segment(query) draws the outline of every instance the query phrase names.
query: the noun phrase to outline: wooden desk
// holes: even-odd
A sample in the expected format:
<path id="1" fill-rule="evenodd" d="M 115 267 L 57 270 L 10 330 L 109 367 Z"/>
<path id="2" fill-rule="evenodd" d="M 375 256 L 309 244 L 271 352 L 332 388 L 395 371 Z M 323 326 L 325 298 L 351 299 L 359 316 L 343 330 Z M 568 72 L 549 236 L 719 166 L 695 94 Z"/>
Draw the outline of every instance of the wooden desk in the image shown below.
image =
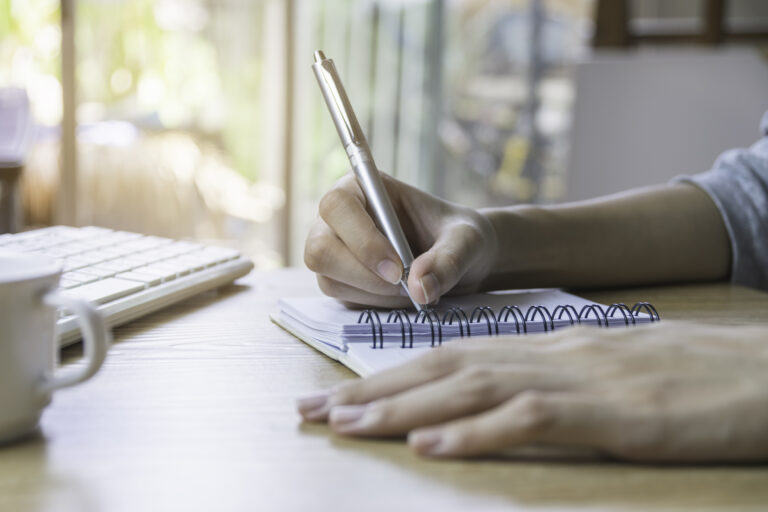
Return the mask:
<path id="1" fill-rule="evenodd" d="M 354 375 L 274 326 L 266 316 L 278 296 L 317 294 L 313 280 L 306 271 L 292 271 L 252 274 L 237 284 L 190 300 L 116 330 L 116 342 L 100 375 L 82 386 L 58 393 L 43 417 L 40 433 L 24 442 L 0 449 L 0 510 L 149 511 L 159 510 L 210 511 L 245 510 L 436 510 L 442 512 L 457 510 L 682 510 L 764 509 L 768 503 L 768 467 L 657 467 L 607 463 L 509 462 L 494 461 L 438 462 L 416 458 L 400 441 L 361 441 L 337 438 L 323 425 L 302 425 L 293 405 L 296 395 L 330 386 Z M 713 285 L 594 292 L 583 295 L 605 302 L 644 299 L 652 300 L 665 318 L 706 318 L 720 322 L 768 323 L 768 294 L 717 283 Z M 67 349 L 67 356 L 77 356 L 77 349 Z"/>

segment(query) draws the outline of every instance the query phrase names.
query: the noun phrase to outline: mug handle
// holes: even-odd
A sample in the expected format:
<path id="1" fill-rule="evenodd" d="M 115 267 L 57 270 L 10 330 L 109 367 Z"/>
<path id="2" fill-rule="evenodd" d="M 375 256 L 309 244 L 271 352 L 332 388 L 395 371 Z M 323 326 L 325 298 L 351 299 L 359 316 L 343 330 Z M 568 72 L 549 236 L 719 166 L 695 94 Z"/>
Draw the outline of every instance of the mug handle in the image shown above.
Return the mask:
<path id="1" fill-rule="evenodd" d="M 108 348 L 111 343 L 111 335 L 101 314 L 86 300 L 65 295 L 56 290 L 45 292 L 42 298 L 44 304 L 54 307 L 64 307 L 77 315 L 83 338 L 85 366 L 79 369 L 70 371 L 57 371 L 53 375 L 45 377 L 40 386 L 40 392 L 49 393 L 55 390 L 79 384 L 93 376 L 100 368 L 105 359 Z"/>

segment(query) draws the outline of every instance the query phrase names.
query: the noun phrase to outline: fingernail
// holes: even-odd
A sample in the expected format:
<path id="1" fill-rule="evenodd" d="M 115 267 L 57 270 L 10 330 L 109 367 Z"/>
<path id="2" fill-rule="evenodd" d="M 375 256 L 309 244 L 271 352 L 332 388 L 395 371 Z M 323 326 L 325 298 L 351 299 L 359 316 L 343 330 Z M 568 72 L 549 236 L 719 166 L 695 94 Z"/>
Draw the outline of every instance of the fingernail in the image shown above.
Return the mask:
<path id="1" fill-rule="evenodd" d="M 408 436 L 408 444 L 418 453 L 424 455 L 430 455 L 439 453 L 439 448 L 442 441 L 442 434 L 437 430 L 420 430 L 420 431 L 411 431 Z"/>
<path id="2" fill-rule="evenodd" d="M 424 297 L 424 304 L 428 304 L 434 301 L 438 297 L 439 293 L 439 283 L 437 279 L 433 273 L 429 273 L 419 279 L 422 290 Z"/>
<path id="3" fill-rule="evenodd" d="M 332 408 L 330 412 L 329 418 L 331 426 L 338 432 L 345 433 L 359 432 L 370 426 L 376 422 L 376 414 L 371 414 L 367 405 L 352 405 L 348 406 L 337 406 Z"/>
<path id="4" fill-rule="evenodd" d="M 326 421 L 328 417 L 329 411 L 333 405 L 333 395 L 331 391 L 325 391 L 316 394 L 300 397 L 297 401 L 297 406 L 301 415 L 305 420 L 314 421 Z"/>
<path id="5" fill-rule="evenodd" d="M 329 395 L 327 392 L 321 392 L 297 398 L 297 407 L 300 412 L 304 413 L 318 409 L 325 405 L 327 403 Z"/>
<path id="6" fill-rule="evenodd" d="M 393 261 L 388 259 L 383 259 L 377 266 L 377 270 L 380 276 L 387 281 L 391 283 L 395 284 L 399 283 L 402 274 L 399 266 Z"/>

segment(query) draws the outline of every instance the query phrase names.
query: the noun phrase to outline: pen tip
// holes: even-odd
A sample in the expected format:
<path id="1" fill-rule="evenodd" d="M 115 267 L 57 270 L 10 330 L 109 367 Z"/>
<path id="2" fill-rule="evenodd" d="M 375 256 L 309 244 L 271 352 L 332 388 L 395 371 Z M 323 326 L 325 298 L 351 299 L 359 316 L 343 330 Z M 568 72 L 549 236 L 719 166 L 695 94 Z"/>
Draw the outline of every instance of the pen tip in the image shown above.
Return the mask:
<path id="1" fill-rule="evenodd" d="M 320 50 L 316 50 L 314 53 L 314 59 L 316 63 L 322 62 L 322 61 L 326 60 L 326 58 L 324 52 Z"/>

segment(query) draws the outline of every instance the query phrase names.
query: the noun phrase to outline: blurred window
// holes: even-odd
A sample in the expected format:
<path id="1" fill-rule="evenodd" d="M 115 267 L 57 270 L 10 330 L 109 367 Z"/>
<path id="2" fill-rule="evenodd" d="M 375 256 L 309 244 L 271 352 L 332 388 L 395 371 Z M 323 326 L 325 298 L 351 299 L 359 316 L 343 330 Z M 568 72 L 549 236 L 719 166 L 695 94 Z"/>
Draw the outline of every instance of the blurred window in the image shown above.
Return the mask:
<path id="1" fill-rule="evenodd" d="M 304 237 L 315 216 L 318 199 L 349 167 L 310 71 L 313 50 L 323 48 L 339 68 L 381 168 L 406 181 L 447 198 L 473 205 L 555 201 L 562 196 L 573 90 L 571 75 L 574 64 L 588 49 L 592 0 L 76 0 L 78 159 L 78 222 L 174 237 L 192 237 L 208 240 L 233 240 L 261 266 L 300 262 Z M 28 225 L 55 223 L 52 207 L 58 185 L 59 124 L 62 110 L 59 2 L 52 0 L 10 0 L 0 3 L 0 84 L 26 87 L 38 125 L 37 143 L 23 179 Z"/>

